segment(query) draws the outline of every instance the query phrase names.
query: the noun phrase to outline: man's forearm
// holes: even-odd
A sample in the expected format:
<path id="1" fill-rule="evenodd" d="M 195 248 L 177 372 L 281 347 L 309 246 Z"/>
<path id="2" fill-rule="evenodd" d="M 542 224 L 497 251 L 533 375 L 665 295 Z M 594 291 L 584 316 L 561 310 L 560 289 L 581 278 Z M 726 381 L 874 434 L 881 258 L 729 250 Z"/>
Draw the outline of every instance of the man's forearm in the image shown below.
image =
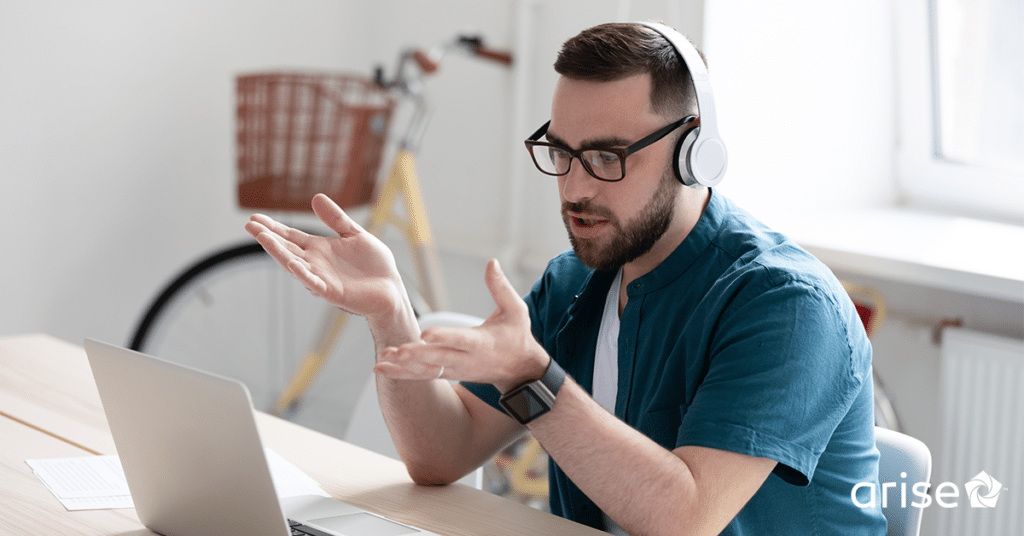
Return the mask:
<path id="1" fill-rule="evenodd" d="M 718 534 L 757 490 L 775 465 L 773 461 L 699 447 L 683 447 L 670 452 L 606 411 L 573 381 L 567 380 L 560 391 L 552 410 L 529 424 L 530 430 L 570 479 L 607 514 L 630 534 Z"/>
<path id="2" fill-rule="evenodd" d="M 378 398 L 384 418 L 396 447 L 413 480 L 421 484 L 446 484 L 457 480 L 484 462 L 488 456 L 484 453 L 481 460 L 474 460 L 471 453 L 481 449 L 474 448 L 472 415 L 453 385 L 446 380 L 411 380 L 391 379 L 378 374 L 377 379 Z M 367 318 L 374 338 L 378 361 L 384 348 L 419 341 L 419 327 L 410 307 L 399 309 L 387 318 Z"/>
<path id="3" fill-rule="evenodd" d="M 446 484 L 457 480 L 474 468 L 459 465 L 459 441 L 467 435 L 465 409 L 448 381 L 396 380 L 377 376 L 378 395 L 383 415 L 394 443 L 413 480 L 419 484 L 434 485 Z"/>
<path id="4" fill-rule="evenodd" d="M 570 479 L 607 514 L 631 534 L 670 534 L 663 528 L 676 529 L 684 526 L 680 520 L 691 517 L 695 494 L 692 477 L 686 465 L 677 457 L 606 411 L 574 382 L 567 379 L 559 393 L 552 410 L 527 426 Z"/>
<path id="5" fill-rule="evenodd" d="M 393 380 L 377 375 L 376 380 L 379 403 L 390 433 L 400 456 L 410 468 L 423 466 L 423 457 L 435 455 L 430 446 L 442 444 L 435 435 L 451 430 L 442 430 L 434 422 L 437 417 L 453 411 L 454 407 L 444 390 L 445 386 L 429 381 Z M 420 329 L 414 313 L 406 300 L 402 300 L 390 312 L 366 318 L 374 341 L 377 362 L 381 360 L 381 354 L 386 348 L 419 341 Z M 431 479 L 429 475 L 412 474 L 413 478 L 418 482 Z"/>

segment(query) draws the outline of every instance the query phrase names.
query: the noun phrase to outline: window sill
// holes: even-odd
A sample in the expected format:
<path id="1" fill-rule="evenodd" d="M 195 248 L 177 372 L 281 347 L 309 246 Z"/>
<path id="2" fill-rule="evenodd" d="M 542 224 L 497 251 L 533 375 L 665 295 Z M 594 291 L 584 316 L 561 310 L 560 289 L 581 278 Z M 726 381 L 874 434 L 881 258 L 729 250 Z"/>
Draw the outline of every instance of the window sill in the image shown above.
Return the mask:
<path id="1" fill-rule="evenodd" d="M 826 214 L 776 214 L 764 220 L 774 228 L 788 235 L 834 270 L 976 295 L 1019 303 L 1024 301 L 1024 227 L 967 218 L 941 215 L 900 208 L 879 208 L 843 211 Z"/>

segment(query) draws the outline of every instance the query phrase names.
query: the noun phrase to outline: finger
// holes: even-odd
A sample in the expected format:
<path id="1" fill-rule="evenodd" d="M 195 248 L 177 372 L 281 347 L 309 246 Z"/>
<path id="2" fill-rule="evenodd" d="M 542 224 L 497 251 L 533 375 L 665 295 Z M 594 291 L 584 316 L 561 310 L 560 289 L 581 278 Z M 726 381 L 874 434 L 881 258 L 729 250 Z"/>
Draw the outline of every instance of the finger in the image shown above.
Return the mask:
<path id="1" fill-rule="evenodd" d="M 286 270 L 299 280 L 313 295 L 318 297 L 323 296 L 327 289 L 327 284 L 323 279 L 310 271 L 308 266 L 305 262 L 298 259 L 294 259 L 287 264 Z"/>
<path id="2" fill-rule="evenodd" d="M 475 346 L 479 340 L 479 336 L 478 331 L 472 328 L 462 328 L 439 326 L 435 326 L 424 330 L 421 335 L 421 340 L 431 345 L 442 346 L 465 351 Z"/>
<path id="3" fill-rule="evenodd" d="M 320 220 L 340 236 L 348 236 L 362 231 L 362 227 L 349 217 L 334 201 L 324 194 L 317 194 L 312 201 L 312 207 L 314 212 Z"/>
<path id="4" fill-rule="evenodd" d="M 246 223 L 244 227 L 247 232 L 254 238 L 258 237 L 258 235 L 264 232 L 269 232 L 266 227 L 259 223 L 260 222 L 250 220 L 250 221 Z"/>
<path id="5" fill-rule="evenodd" d="M 266 249 L 268 244 L 275 243 L 282 247 L 294 256 L 301 258 L 305 256 L 305 251 L 297 245 L 268 229 L 258 222 L 251 221 L 245 225 L 245 229 Z M 267 235 L 262 237 L 262 240 L 260 235 Z"/>
<path id="6" fill-rule="evenodd" d="M 290 272 L 289 265 L 293 260 L 299 260 L 298 255 L 290 249 L 284 240 L 273 232 L 262 232 L 255 237 L 257 241 L 271 256 L 279 265 Z"/>
<path id="7" fill-rule="evenodd" d="M 381 359 L 404 366 L 414 363 L 418 363 L 433 366 L 440 366 L 452 362 L 451 353 L 457 350 L 448 347 L 420 342 L 413 342 L 386 349 L 381 353 Z"/>
<path id="8" fill-rule="evenodd" d="M 431 379 L 437 377 L 439 372 L 444 366 L 444 352 L 423 351 L 429 346 L 421 343 L 408 343 L 399 347 L 390 347 L 383 350 L 374 371 L 394 378 L 413 379 Z"/>
<path id="9" fill-rule="evenodd" d="M 266 231 L 274 234 L 288 242 L 302 248 L 306 247 L 311 237 L 307 233 L 280 223 L 266 215 L 260 214 L 254 214 L 250 219 L 250 223 L 246 225 L 247 231 L 250 226 L 257 230 L 258 226 L 262 226 Z"/>
<path id="10" fill-rule="evenodd" d="M 486 268 L 485 277 L 488 288 L 498 309 L 504 311 L 515 310 L 524 305 L 523 301 L 506 277 L 501 269 L 497 259 L 491 259 L 488 263 Z"/>
<path id="11" fill-rule="evenodd" d="M 422 369 L 417 372 L 393 363 L 387 362 L 379 362 L 373 368 L 374 373 L 391 379 L 408 380 L 430 380 L 439 379 L 439 373 L 443 371 L 446 377 L 448 376 L 448 370 L 438 366 L 431 367 Z"/>

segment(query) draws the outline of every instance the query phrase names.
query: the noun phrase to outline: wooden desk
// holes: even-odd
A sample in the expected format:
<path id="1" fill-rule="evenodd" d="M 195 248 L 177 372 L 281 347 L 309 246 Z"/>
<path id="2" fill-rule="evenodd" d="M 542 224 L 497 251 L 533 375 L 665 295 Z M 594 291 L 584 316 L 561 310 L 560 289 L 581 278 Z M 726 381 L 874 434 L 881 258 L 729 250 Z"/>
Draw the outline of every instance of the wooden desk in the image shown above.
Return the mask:
<path id="1" fill-rule="evenodd" d="M 133 510 L 66 511 L 25 464 L 24 459 L 116 453 L 83 348 L 42 335 L 0 338 L 0 483 L 0 534 L 17 534 L 41 527 L 60 533 L 109 534 L 150 534 L 139 522 Z M 490 494 L 458 484 L 442 487 L 426 487 L 413 485 L 401 463 L 328 436 L 257 411 L 257 421 L 264 443 L 300 468 L 336 498 L 400 521 L 442 534 L 488 535 L 517 534 L 599 535 L 604 533 Z"/>
<path id="2" fill-rule="evenodd" d="M 39 480 L 24 460 L 32 458 L 50 458 L 82 456 L 90 454 L 79 448 L 25 425 L 5 417 L 0 417 L 0 534 L 8 535 L 29 534 L 132 534 L 134 530 L 141 534 L 153 534 L 141 525 L 133 509 L 76 511 L 68 513 L 58 500 Z"/>

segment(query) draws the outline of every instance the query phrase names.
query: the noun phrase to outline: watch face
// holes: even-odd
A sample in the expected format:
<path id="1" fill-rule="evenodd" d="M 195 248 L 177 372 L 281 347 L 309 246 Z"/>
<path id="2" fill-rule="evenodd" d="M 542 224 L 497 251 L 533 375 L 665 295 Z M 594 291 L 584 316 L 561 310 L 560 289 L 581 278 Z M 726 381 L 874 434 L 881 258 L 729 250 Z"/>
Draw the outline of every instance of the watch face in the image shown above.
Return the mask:
<path id="1" fill-rule="evenodd" d="M 529 385 L 523 387 L 519 391 L 504 399 L 504 406 L 508 410 L 521 422 L 526 422 L 550 410 L 550 404 L 542 398 Z"/>

